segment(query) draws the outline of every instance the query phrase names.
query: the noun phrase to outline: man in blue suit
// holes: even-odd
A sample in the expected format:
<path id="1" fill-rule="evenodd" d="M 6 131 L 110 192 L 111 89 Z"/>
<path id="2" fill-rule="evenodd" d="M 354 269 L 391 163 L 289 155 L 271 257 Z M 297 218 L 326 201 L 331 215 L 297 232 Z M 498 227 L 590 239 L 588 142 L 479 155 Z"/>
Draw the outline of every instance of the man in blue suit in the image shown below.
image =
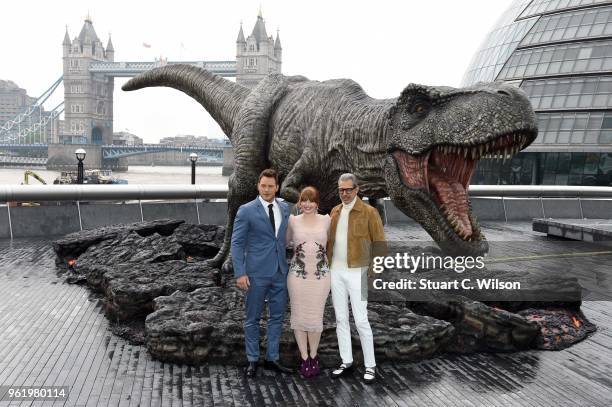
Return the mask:
<path id="1" fill-rule="evenodd" d="M 274 198 L 279 188 L 277 172 L 271 169 L 266 169 L 260 174 L 257 187 L 260 196 L 240 207 L 235 218 L 231 242 L 231 251 L 234 273 L 238 287 L 246 291 L 246 316 L 244 326 L 248 366 L 245 373 L 249 377 L 255 377 L 259 358 L 260 319 L 267 298 L 269 312 L 267 354 L 264 364 L 264 368 L 286 373 L 292 373 L 290 369 L 279 364 L 279 345 L 287 299 L 287 279 L 288 267 L 285 254 L 286 248 L 285 237 L 288 223 L 289 211 L 287 204 Z"/>

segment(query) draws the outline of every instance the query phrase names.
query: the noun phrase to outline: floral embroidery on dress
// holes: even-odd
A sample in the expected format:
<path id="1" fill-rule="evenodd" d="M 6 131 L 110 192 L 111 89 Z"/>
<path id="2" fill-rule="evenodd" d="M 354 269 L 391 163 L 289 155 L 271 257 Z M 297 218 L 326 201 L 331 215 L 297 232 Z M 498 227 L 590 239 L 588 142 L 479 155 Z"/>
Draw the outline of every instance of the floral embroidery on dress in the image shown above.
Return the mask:
<path id="1" fill-rule="evenodd" d="M 306 275 L 304 259 L 305 257 L 304 247 L 303 247 L 306 242 L 303 242 L 295 247 L 295 251 L 294 255 L 289 271 L 296 274 L 296 277 L 301 277 L 306 280 Z"/>
<path id="2" fill-rule="evenodd" d="M 317 242 L 314 243 L 317 245 L 317 250 L 316 257 L 318 261 L 315 276 L 319 279 L 326 276 L 324 275 L 329 272 L 329 268 L 327 259 L 326 250 L 324 246 Z"/>

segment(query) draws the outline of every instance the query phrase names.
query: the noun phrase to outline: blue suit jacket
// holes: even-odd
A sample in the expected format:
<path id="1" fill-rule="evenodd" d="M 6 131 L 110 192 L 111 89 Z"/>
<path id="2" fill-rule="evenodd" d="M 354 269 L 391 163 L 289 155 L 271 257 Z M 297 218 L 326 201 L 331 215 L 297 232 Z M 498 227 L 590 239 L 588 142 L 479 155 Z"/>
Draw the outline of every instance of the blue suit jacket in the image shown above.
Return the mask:
<path id="1" fill-rule="evenodd" d="M 288 267 L 286 259 L 286 232 L 288 224 L 289 212 L 287 204 L 277 199 L 275 200 L 279 206 L 282 217 L 277 237 L 274 232 L 267 213 L 258 198 L 239 207 L 235 220 L 231 241 L 231 253 L 235 278 L 247 274 L 249 278 L 272 277 L 279 269 L 286 275 L 288 271 Z M 274 222 L 280 222 L 276 218 Z"/>

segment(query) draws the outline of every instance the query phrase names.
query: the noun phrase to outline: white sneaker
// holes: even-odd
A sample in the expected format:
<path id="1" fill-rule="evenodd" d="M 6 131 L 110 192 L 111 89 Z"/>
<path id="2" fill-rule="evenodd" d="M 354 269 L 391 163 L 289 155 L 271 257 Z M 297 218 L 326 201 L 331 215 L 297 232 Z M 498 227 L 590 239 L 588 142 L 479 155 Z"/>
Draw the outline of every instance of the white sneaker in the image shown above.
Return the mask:
<path id="1" fill-rule="evenodd" d="M 363 378 L 364 382 L 367 384 L 374 382 L 376 378 L 375 367 L 369 367 L 371 368 L 366 368 L 365 371 Z"/>
<path id="2" fill-rule="evenodd" d="M 340 377 L 348 373 L 352 372 L 353 368 L 353 364 L 349 365 L 342 363 L 339 368 L 335 369 L 331 374 L 331 377 L 335 379 Z"/>

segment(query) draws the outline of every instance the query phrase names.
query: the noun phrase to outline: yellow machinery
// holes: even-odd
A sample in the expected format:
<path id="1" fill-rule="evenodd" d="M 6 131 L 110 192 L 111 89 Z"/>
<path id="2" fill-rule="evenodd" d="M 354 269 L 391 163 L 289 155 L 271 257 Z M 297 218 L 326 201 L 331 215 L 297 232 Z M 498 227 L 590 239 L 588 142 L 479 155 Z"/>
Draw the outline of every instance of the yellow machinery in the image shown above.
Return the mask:
<path id="1" fill-rule="evenodd" d="M 24 180 L 22 183 L 22 185 L 29 185 L 29 177 L 31 176 L 33 177 L 41 183 L 44 184 L 46 184 L 45 180 L 33 171 L 31 170 L 26 170 L 24 173 Z"/>
<path id="2" fill-rule="evenodd" d="M 26 170 L 24 173 L 24 179 L 21 183 L 21 185 L 29 185 L 29 178 L 30 176 L 34 178 L 40 182 L 41 183 L 46 185 L 47 184 L 45 180 L 40 176 L 33 171 L 31 170 Z M 10 202 L 8 203 L 10 207 L 19 206 L 40 206 L 40 204 L 39 203 L 31 202 Z"/>

